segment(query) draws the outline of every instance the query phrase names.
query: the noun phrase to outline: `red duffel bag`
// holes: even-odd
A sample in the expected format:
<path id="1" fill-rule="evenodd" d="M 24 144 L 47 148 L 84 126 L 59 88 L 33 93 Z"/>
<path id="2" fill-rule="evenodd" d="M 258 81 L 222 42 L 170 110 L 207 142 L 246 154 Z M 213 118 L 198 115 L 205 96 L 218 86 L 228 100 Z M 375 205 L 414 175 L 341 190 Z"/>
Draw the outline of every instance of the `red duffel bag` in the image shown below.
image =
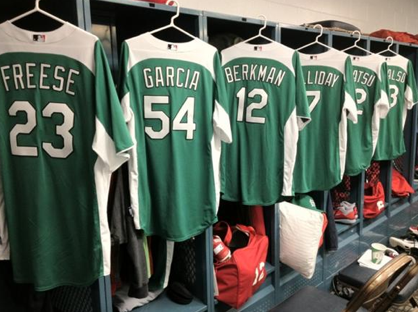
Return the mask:
<path id="1" fill-rule="evenodd" d="M 227 234 L 221 237 L 226 245 L 231 249 L 232 254 L 230 258 L 223 262 L 214 262 L 219 295 L 215 297 L 220 301 L 225 303 L 235 308 L 241 307 L 258 289 L 264 281 L 266 277 L 265 262 L 267 257 L 268 247 L 268 236 L 257 234 L 253 227 L 239 224 L 232 228 L 232 236 Z M 222 222 L 223 231 L 225 226 L 230 227 L 224 222 Z M 230 228 L 225 232 L 231 233 Z M 216 234 L 216 224 L 214 230 L 214 234 Z"/>
<path id="2" fill-rule="evenodd" d="M 375 218 L 383 212 L 385 208 L 385 197 L 384 188 L 381 182 L 377 181 L 376 183 L 365 183 L 364 198 L 364 203 L 363 212 L 364 218 L 368 219 Z"/>

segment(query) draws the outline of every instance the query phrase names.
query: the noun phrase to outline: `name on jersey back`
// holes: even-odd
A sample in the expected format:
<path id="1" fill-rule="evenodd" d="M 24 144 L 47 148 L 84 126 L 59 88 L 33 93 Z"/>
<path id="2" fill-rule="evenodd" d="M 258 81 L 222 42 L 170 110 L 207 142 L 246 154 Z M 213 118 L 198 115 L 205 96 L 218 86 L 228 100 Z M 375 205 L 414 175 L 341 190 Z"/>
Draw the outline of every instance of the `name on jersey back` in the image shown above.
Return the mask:
<path id="1" fill-rule="evenodd" d="M 239 64 L 241 65 L 228 66 L 224 68 L 225 73 L 228 84 L 239 81 L 261 81 L 280 86 L 286 74 L 286 71 L 272 67 L 264 65 L 254 64 Z"/>
<path id="2" fill-rule="evenodd" d="M 80 72 L 77 70 L 57 65 L 53 65 L 45 63 L 24 63 L 22 64 L 17 64 L 7 65 L 0 67 L 1 80 L 6 91 L 15 90 L 35 89 L 50 90 L 58 92 L 64 92 L 72 96 L 75 96 L 76 87 L 74 86 L 75 80 L 74 76 L 79 76 Z"/>

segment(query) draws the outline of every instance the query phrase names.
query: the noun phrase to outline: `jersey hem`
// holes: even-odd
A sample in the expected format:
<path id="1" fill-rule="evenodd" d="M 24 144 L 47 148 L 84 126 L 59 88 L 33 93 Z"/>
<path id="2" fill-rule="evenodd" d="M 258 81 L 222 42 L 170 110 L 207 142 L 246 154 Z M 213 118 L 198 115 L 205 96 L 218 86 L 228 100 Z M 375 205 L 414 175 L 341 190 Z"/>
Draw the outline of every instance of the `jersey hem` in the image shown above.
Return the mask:
<path id="1" fill-rule="evenodd" d="M 407 152 L 405 151 L 399 154 L 395 154 L 397 155 L 392 156 L 392 158 L 373 158 L 373 161 L 384 161 L 393 160 L 405 154 Z"/>
<path id="2" fill-rule="evenodd" d="M 106 275 L 101 275 L 99 274 L 98 276 L 87 282 L 83 283 L 66 283 L 68 282 L 54 284 L 50 286 L 38 287 L 34 284 L 34 290 L 37 291 L 46 291 L 51 290 L 58 287 L 65 286 L 87 287 L 91 286 L 93 283 L 101 277 L 105 276 Z M 33 281 L 14 279 L 14 280 L 15 283 L 19 283 L 26 284 L 26 283 L 33 284 Z"/>
<path id="3" fill-rule="evenodd" d="M 351 177 L 359 175 L 361 172 L 367 170 L 368 167 L 357 171 L 353 171 L 346 172 L 343 174 Z"/>
<path id="4" fill-rule="evenodd" d="M 234 202 L 241 202 L 243 205 L 252 206 L 258 205 L 263 206 L 268 206 L 273 205 L 277 203 L 281 200 L 281 198 L 280 196 L 277 200 L 265 202 L 256 202 L 246 201 L 242 201 L 242 199 L 238 199 L 226 196 L 224 196 L 220 197 L 224 200 Z M 286 196 L 282 195 L 284 196 L 282 197 L 288 197 Z"/>
<path id="5" fill-rule="evenodd" d="M 116 153 L 118 156 L 127 152 L 134 148 L 136 146 L 133 144 L 127 147 L 122 149 Z"/>
<path id="6" fill-rule="evenodd" d="M 301 189 L 293 191 L 298 194 L 303 194 L 308 193 L 314 191 L 328 191 L 335 187 L 340 183 L 341 183 L 342 179 L 341 179 L 331 184 L 330 185 L 325 187 L 323 186 L 317 188 L 313 188 L 311 189 L 307 188 L 300 190 Z"/>
<path id="7" fill-rule="evenodd" d="M 344 175 L 353 176 L 355 176 L 359 174 L 363 171 L 365 171 L 370 167 L 370 163 L 368 166 L 364 166 L 357 170 L 347 171 L 345 171 Z"/>
<path id="8" fill-rule="evenodd" d="M 205 226 L 200 226 L 199 229 L 185 236 L 177 237 L 170 237 L 163 235 L 160 233 L 153 231 L 147 231 L 143 226 L 142 229 L 146 236 L 150 236 L 157 235 L 164 239 L 168 241 L 178 242 L 182 242 L 196 236 L 201 234 L 208 228 L 218 221 L 218 219 L 216 215 L 215 218 Z"/>

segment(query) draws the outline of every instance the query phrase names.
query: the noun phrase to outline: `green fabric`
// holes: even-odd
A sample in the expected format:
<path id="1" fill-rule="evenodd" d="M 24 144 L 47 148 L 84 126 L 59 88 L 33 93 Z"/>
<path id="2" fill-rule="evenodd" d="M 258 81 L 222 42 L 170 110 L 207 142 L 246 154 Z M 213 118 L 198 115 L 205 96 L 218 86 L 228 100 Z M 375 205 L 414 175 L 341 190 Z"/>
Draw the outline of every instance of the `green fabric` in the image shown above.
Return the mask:
<path id="1" fill-rule="evenodd" d="M 215 82 L 210 71 L 199 64 L 182 60 L 162 58 L 148 58 L 135 64 L 131 69 L 127 69 L 131 57 L 128 44 L 124 43 L 122 50 L 121 67 L 120 98 L 128 97 L 134 120 L 129 121 L 131 125 L 135 124 L 134 133 L 136 140 L 137 163 L 130 163 L 131 171 L 136 165 L 138 185 L 137 194 L 130 194 L 138 198 L 138 212 L 139 224 L 147 236 L 158 235 L 172 241 L 183 241 L 198 234 L 217 221 L 216 213 L 217 205 L 212 157 L 213 149 L 211 143 L 217 129 L 213 124 L 213 116 L 217 98 L 222 105 L 224 101 L 223 79 Z M 175 75 L 181 69 L 183 74 L 177 76 L 182 87 L 171 86 L 168 70 Z M 213 64 L 214 72 L 219 72 L 219 57 L 215 54 Z M 198 74 L 198 84 L 192 82 L 194 76 Z M 189 125 L 189 130 L 179 129 L 182 125 Z M 191 107 L 194 107 L 193 116 L 189 115 Z M 147 106 L 155 115 L 147 113 Z M 172 80 L 177 84 L 176 77 Z M 162 81 L 160 72 L 164 77 Z"/>
<path id="2" fill-rule="evenodd" d="M 404 119 L 402 114 L 406 114 L 406 110 L 411 108 L 413 103 L 418 102 L 417 89 L 414 73 L 411 62 L 409 60 L 405 69 L 399 66 L 392 65 L 388 62 L 388 72 L 391 71 L 388 76 L 389 82 L 389 94 L 390 109 L 388 115 L 381 122 L 378 144 L 374 156 L 374 160 L 392 160 L 402 155 L 406 152 L 405 144 L 403 134 Z M 405 97 L 407 87 L 412 91 L 411 104 L 407 104 Z"/>
<path id="3" fill-rule="evenodd" d="M 295 71 L 296 86 L 296 90 L 295 94 L 296 98 L 295 102 L 296 104 L 296 112 L 298 117 L 300 117 L 306 121 L 307 117 L 309 120 L 311 119 L 308 99 L 306 94 L 306 90 L 303 70 L 302 67 L 299 55 L 299 53 L 294 53 L 292 60 L 292 64 Z"/>
<path id="4" fill-rule="evenodd" d="M 294 197 L 292 198 L 291 203 L 309 209 L 320 212 L 323 212 L 317 208 L 315 202 L 311 196 L 304 194 L 298 194 Z"/>
<path id="5" fill-rule="evenodd" d="M 21 283 L 33 283 L 38 291 L 42 291 L 65 285 L 88 286 L 103 274 L 103 259 L 94 169 L 97 156 L 92 147 L 95 131 L 95 119 L 97 114 L 111 134 L 117 130 L 114 120 L 120 107 L 116 94 L 111 92 L 112 82 L 106 70 L 105 62 L 100 51 L 96 56 L 96 76 L 82 63 L 62 55 L 26 53 L 7 53 L 0 56 L 0 67 L 19 64 L 24 68 L 27 63 L 37 64 L 30 70 L 33 74 L 32 83 L 37 85 L 35 89 L 10 87 L 8 92 L 0 83 L 0 156 L 1 178 L 3 182 L 5 204 L 15 282 Z M 25 125 L 32 117 L 24 110 L 19 110 L 16 116 L 12 116 L 9 110 L 16 101 L 24 101 L 27 108 L 32 107 L 36 114 L 34 120 L 35 126 L 31 132 L 17 134 L 17 146 L 22 147 L 30 147 L 35 149 L 37 156 L 17 155 L 12 155 L 11 148 L 10 133 L 20 125 Z M 44 109 L 53 103 L 70 110 L 74 116 L 74 123 L 66 135 L 73 139 L 66 143 L 59 131 L 60 125 L 70 121 L 71 113 L 62 114 L 55 110 L 50 118 L 44 115 Z M 67 145 L 72 146 L 72 152 L 64 158 L 58 158 L 49 154 L 45 148 L 45 143 L 50 143 L 54 149 L 60 149 Z M 131 142 L 124 123 L 121 124 L 125 135 L 117 134 L 119 149 L 125 149 Z M 40 64 L 47 64 L 51 66 L 44 70 L 43 85 L 51 87 L 44 89 L 39 88 Z M 73 82 L 69 84 L 65 80 L 70 69 L 75 71 L 71 78 Z M 59 67 L 63 69 L 57 71 L 60 79 L 54 79 L 54 69 Z M 53 86 L 59 90 L 63 85 L 63 91 L 52 91 Z M 97 88 L 100 92 L 94 93 Z"/>
<path id="6" fill-rule="evenodd" d="M 294 118 L 293 122 L 297 123 L 296 115 L 309 120 L 310 116 L 306 96 L 302 71 L 297 53 L 293 53 L 291 64 L 293 68 L 289 68 L 278 59 L 239 57 L 234 59 L 223 65 L 224 72 L 233 72 L 236 67 L 239 73 L 237 79 L 227 78 L 227 91 L 229 98 L 231 124 L 233 139 L 233 143 L 229 145 L 223 144 L 223 169 L 224 185 L 222 198 L 231 201 L 239 201 L 246 205 L 270 205 L 278 202 L 282 195 L 286 146 L 294 144 L 297 138 L 285 132 L 285 128 L 290 119 Z M 254 78 L 245 79 L 243 67 L 256 68 Z M 265 106 L 249 111 L 250 107 L 254 108 L 254 103 L 263 103 L 264 100 Z M 244 102 L 244 107 L 240 110 L 240 97 Z M 280 76 L 284 79 L 278 84 Z M 265 78 L 271 76 L 270 80 Z M 264 71 L 265 75 L 260 74 Z"/>
<path id="7" fill-rule="evenodd" d="M 116 151 L 120 152 L 130 148 L 133 144 L 132 140 L 125 127 L 119 126 L 126 124 L 120 107 L 120 103 L 115 89 L 114 84 L 109 66 L 106 60 L 106 56 L 102 46 L 99 42 L 96 42 L 95 49 L 95 57 L 96 63 L 95 72 L 95 95 L 96 111 L 97 117 L 105 128 L 107 133 L 112 139 L 115 144 Z"/>
<path id="8" fill-rule="evenodd" d="M 345 105 L 347 101 L 354 99 L 354 85 L 351 62 L 348 57 L 345 62 L 344 73 L 331 66 L 315 65 L 302 65 L 306 84 L 306 89 L 310 105 L 314 104 L 319 95 L 319 101 L 316 106 L 311 108 L 311 122 L 301 131 L 299 136 L 297 157 L 294 176 L 295 192 L 302 193 L 306 193 L 313 190 L 329 190 L 340 182 L 342 177 L 342 169 L 340 163 L 340 148 L 341 140 L 340 125 L 342 114 L 346 115 L 353 112 L 346 111 Z M 324 82 L 319 83 L 321 74 L 324 78 Z M 346 96 L 353 98 L 348 100 Z"/>
<path id="9" fill-rule="evenodd" d="M 381 65 L 380 80 L 377 72 L 362 66 L 353 66 L 357 99 L 358 121 L 356 125 L 349 119 L 348 124 L 347 162 L 346 164 L 345 174 L 352 176 L 357 175 L 369 167 L 373 156 L 373 126 L 372 121 L 373 114 L 380 114 L 380 109 L 379 104 L 382 100 L 381 95 L 382 91 L 387 93 L 387 73 L 386 62 Z"/>

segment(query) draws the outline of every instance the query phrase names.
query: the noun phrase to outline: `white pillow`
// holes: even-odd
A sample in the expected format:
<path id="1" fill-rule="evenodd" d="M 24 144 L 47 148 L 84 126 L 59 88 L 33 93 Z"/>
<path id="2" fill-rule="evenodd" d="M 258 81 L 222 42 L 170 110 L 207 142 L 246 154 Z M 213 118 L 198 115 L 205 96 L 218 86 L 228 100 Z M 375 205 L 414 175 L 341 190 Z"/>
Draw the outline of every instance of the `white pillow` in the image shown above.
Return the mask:
<path id="1" fill-rule="evenodd" d="M 322 228 L 324 220 L 324 216 L 320 211 L 316 211 L 299 206 L 286 202 L 279 203 L 280 219 L 280 261 L 292 268 L 308 279 L 312 278 L 315 268 L 319 242 L 322 235 Z"/>

